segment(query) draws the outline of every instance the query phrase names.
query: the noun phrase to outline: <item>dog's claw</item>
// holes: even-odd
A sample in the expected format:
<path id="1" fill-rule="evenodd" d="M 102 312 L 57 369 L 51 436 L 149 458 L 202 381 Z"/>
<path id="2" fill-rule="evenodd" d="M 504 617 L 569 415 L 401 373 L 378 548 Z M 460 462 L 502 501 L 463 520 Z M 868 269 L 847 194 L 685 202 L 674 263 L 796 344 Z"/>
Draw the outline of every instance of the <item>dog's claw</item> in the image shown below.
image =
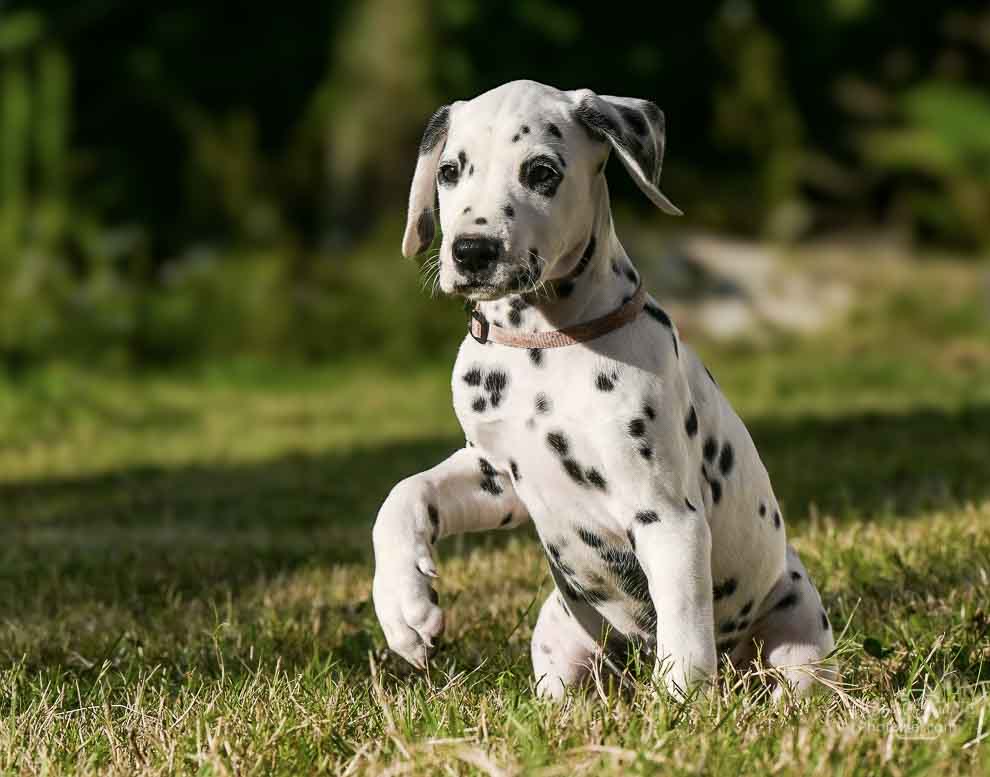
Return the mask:
<path id="1" fill-rule="evenodd" d="M 439 575 L 433 560 L 428 558 L 424 557 L 417 560 L 417 569 L 423 574 L 434 579 L 439 578 Z"/>

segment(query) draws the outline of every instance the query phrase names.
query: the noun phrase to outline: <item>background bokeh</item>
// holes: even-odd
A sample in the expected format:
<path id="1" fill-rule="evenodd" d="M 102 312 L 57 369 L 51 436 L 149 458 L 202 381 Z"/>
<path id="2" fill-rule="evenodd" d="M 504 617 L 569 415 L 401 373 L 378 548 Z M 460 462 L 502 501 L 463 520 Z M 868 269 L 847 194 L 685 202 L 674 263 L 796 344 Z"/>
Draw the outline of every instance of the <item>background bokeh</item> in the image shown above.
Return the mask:
<path id="1" fill-rule="evenodd" d="M 427 0 L 301 1 L 281 10 L 261 2 L 144 4 L 125 0 L 13 0 L 0 9 L 0 360 L 12 370 L 54 358 L 125 365 L 170 365 L 232 357 L 309 361 L 360 357 L 371 352 L 400 359 L 448 352 L 460 334 L 457 306 L 416 295 L 415 267 L 399 261 L 399 233 L 417 142 L 426 117 L 438 105 L 522 76 L 561 86 L 654 99 L 667 113 L 669 135 L 664 187 L 688 215 L 681 220 L 655 218 L 622 175 L 610 175 L 617 206 L 655 228 L 726 233 L 792 245 L 836 234 L 891 235 L 914 256 L 942 250 L 981 257 L 990 245 L 990 12 L 985 2 L 850 0 L 796 3 L 711 0 L 605 11 L 600 2 Z"/>

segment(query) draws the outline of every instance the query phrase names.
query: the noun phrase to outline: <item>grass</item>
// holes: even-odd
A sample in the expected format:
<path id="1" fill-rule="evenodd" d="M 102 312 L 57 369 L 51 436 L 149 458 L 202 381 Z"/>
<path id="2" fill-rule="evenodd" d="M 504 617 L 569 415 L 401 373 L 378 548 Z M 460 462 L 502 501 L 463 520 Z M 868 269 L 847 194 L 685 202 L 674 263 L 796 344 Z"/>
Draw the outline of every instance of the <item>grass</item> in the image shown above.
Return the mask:
<path id="1" fill-rule="evenodd" d="M 530 531 L 452 540 L 442 549 L 440 597 L 449 615 L 448 637 L 427 677 L 411 673 L 386 655 L 370 602 L 370 520 L 393 482 L 434 462 L 459 445 L 445 363 L 404 372 L 361 365 L 274 369 L 242 364 L 171 374 L 120 375 L 57 365 L 0 381 L 0 771 L 12 774 L 759 774 L 985 774 L 990 772 L 990 317 L 977 269 L 943 263 L 911 268 L 863 264 L 841 267 L 863 292 L 849 323 L 809 340 L 778 339 L 771 348 L 703 346 L 705 357 L 757 440 L 789 518 L 790 533 L 820 587 L 840 641 L 839 658 L 849 693 L 768 707 L 759 677 L 727 676 L 710 698 L 675 706 L 645 685 L 632 696 L 598 694 L 556 706 L 533 697 L 527 646 L 538 604 L 551 585 Z"/>

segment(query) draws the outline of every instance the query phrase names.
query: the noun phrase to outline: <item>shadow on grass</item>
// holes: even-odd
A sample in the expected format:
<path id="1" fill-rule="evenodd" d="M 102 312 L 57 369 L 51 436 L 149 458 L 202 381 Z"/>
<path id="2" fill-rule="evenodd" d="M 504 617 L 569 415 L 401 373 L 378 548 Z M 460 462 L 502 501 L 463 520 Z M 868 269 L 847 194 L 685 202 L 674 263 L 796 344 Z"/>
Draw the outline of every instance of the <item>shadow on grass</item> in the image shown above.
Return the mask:
<path id="1" fill-rule="evenodd" d="M 102 637 L 86 637 L 95 645 L 119 645 L 121 632 L 159 631 L 160 661 L 174 663 L 163 628 L 184 610 L 175 601 L 198 602 L 202 609 L 232 607 L 241 620 L 264 617 L 265 588 L 310 571 L 323 578 L 342 565 L 370 562 L 370 527 L 377 509 L 393 483 L 440 460 L 461 444 L 456 438 L 398 442 L 378 448 L 312 455 L 299 454 L 257 463 L 175 469 L 135 469 L 93 478 L 33 481 L 0 485 L 0 522 L 9 541 L 0 550 L 0 597 L 5 603 L 4 621 L 12 632 L 29 623 L 42 630 L 45 620 L 65 619 L 63 640 L 24 646 L 32 665 L 65 666 L 76 648 L 71 615 L 97 607 L 120 616 Z M 889 513 L 908 515 L 990 497 L 990 406 L 976 406 L 956 414 L 926 409 L 902 415 L 850 415 L 831 418 L 755 419 L 749 425 L 792 524 L 805 520 L 813 510 L 846 518 L 867 518 Z M 329 603 L 324 614 L 338 629 L 318 642 L 347 668 L 367 671 L 367 651 L 381 642 L 367 600 Z M 290 635 L 270 636 L 269 647 L 288 665 L 313 659 L 312 640 Z M 490 546 L 506 541 L 504 533 L 469 540 L 465 547 Z M 0 649 L 14 659 L 21 643 L 15 639 Z M 206 637 L 195 637 L 199 654 L 204 651 Z M 155 655 L 149 643 L 144 656 Z"/>

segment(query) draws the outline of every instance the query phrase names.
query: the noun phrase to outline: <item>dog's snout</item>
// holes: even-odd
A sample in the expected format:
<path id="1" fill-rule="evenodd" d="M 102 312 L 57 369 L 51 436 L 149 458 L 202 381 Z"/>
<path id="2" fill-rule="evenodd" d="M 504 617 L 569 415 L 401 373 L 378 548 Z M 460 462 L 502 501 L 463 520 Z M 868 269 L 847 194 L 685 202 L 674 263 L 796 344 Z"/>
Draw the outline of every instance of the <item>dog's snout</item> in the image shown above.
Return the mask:
<path id="1" fill-rule="evenodd" d="M 492 238 L 479 236 L 467 236 L 457 238 L 453 243 L 452 252 L 455 263 L 464 271 L 477 272 L 488 269 L 498 260 L 501 252 L 501 241 Z"/>

